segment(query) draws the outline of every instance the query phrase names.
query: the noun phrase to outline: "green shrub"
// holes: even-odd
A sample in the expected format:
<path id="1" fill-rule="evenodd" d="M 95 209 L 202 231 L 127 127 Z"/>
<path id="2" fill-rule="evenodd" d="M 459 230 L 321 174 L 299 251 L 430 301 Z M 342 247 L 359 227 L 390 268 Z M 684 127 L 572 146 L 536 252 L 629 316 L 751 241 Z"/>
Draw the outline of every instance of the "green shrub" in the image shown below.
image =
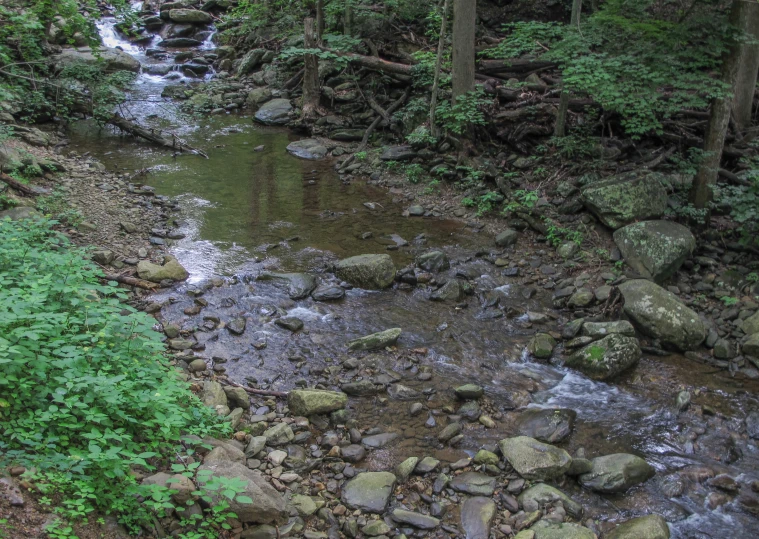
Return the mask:
<path id="1" fill-rule="evenodd" d="M 147 508 L 139 504 L 137 496 L 147 494 L 130 472 L 134 466 L 150 471 L 163 459 L 173 459 L 181 434 L 207 435 L 229 430 L 210 409 L 203 406 L 164 358 L 160 334 L 153 330 L 154 319 L 124 304 L 125 293 L 112 283 L 100 284 L 100 270 L 84 258 L 84 251 L 70 246 L 65 237 L 51 230 L 52 222 L 4 221 L 0 222 L 0 345 L 0 466 L 21 465 L 37 471 L 34 480 L 42 492 L 57 499 L 57 510 L 66 519 L 79 519 L 95 511 L 118 514 L 123 523 L 134 526 L 146 516 Z"/>

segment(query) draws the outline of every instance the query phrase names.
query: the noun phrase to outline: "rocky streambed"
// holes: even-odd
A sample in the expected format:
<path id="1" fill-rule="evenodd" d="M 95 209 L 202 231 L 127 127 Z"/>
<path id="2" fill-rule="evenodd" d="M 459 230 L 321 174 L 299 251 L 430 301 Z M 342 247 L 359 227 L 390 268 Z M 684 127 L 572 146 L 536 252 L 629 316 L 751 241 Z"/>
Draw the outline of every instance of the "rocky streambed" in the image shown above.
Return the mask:
<path id="1" fill-rule="evenodd" d="M 339 143 L 298 144 L 295 135 L 255 123 L 244 112 L 230 115 L 249 99 L 248 79 L 220 80 L 214 103 L 215 115 L 187 116 L 161 94 L 178 79 L 184 87 L 222 64 L 224 52 L 212 50 L 210 18 L 162 10 L 151 23 L 163 35 L 127 44 L 106 19 L 101 29 L 109 46 L 119 45 L 143 64 L 135 89 L 134 115 L 204 148 L 210 157 L 177 156 L 80 123 L 71 134 L 71 149 L 92 155 L 110 171 L 95 187 L 104 205 L 122 195 L 133 200 L 133 218 L 108 218 L 108 211 L 97 211 L 92 241 L 100 246 L 99 263 L 118 268 L 136 264 L 139 276 L 168 286 L 142 302 L 155 315 L 178 367 L 205 401 L 237 426 L 234 440 L 212 440 L 202 466 L 220 475 L 246 478 L 253 503 L 236 506 L 235 533 L 242 537 L 514 537 L 525 538 L 644 537 L 753 537 L 759 515 L 757 386 L 751 362 L 751 330 L 758 306 L 746 298 L 733 314 L 718 309 L 709 320 L 681 300 L 686 288 L 712 292 L 719 283 L 698 269 L 718 266 L 721 254 L 743 262 L 740 252 L 721 252 L 671 228 L 640 195 L 659 192 L 646 179 L 625 183 L 622 193 L 652 215 L 626 216 L 599 191 L 616 185 L 601 185 L 583 194 L 585 205 L 614 235 L 634 271 L 575 265 L 571 245 L 554 250 L 519 222 L 499 234 L 473 215 L 444 219 L 453 212 L 446 204 L 419 206 L 413 194 L 376 172 L 368 179 L 360 162 L 347 174 L 337 175 L 328 159 L 299 159 L 343 152 Z M 266 119 L 287 118 L 292 106 L 285 91 L 264 89 L 252 99 L 268 103 Z M 243 69 L 266 83 L 262 55 L 251 55 Z M 649 250 L 651 237 L 667 237 L 666 256 Z M 211 66 L 208 70 L 154 68 L 169 62 Z M 171 516 L 160 523 L 166 531 L 178 529 Z M 665 284 L 675 274 L 678 286 L 661 287 L 643 276 Z M 167 474 L 140 478 L 165 484 Z M 186 483 L 177 489 L 180 498 L 194 487 Z M 715 351 L 707 356 L 700 344 L 705 340 Z M 739 343 L 746 360 L 737 365 Z M 398 148 L 387 155 L 408 158 Z"/>

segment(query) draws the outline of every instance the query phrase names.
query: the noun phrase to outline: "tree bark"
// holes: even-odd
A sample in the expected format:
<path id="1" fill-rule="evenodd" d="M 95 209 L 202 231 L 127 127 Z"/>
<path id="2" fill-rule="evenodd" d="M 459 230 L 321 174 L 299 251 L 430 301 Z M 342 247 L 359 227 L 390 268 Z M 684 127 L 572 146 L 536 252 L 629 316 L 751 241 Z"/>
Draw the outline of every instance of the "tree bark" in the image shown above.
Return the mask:
<path id="1" fill-rule="evenodd" d="M 437 138 L 438 134 L 438 129 L 435 123 L 435 117 L 438 100 L 439 81 L 440 77 L 446 30 L 447 22 L 447 17 L 449 5 L 449 0 L 444 0 L 443 4 L 442 19 L 438 46 L 433 86 L 432 90 L 429 120 L 430 124 L 430 132 L 433 137 Z"/>
<path id="2" fill-rule="evenodd" d="M 736 82 L 733 103 L 733 116 L 739 129 L 743 130 L 750 127 L 752 119 L 752 111 L 757 79 L 757 75 L 759 71 L 759 2 L 749 0 L 745 9 L 747 11 L 745 23 L 746 37 L 755 43 L 742 42 L 741 47 L 741 53 L 740 64 Z"/>
<path id="3" fill-rule="evenodd" d="M 303 118 L 311 118 L 316 114 L 316 110 L 319 104 L 320 94 L 318 68 L 318 59 L 316 55 L 312 54 L 305 54 L 305 67 L 303 83 Z M 304 44 L 306 49 L 312 49 L 317 47 L 317 36 L 315 32 L 314 22 L 314 18 L 306 18 L 304 24 Z"/>
<path id="4" fill-rule="evenodd" d="M 573 0 L 571 15 L 570 22 L 571 26 L 575 27 L 579 29 L 580 25 L 580 21 L 582 8 L 582 0 Z"/>
<path id="5" fill-rule="evenodd" d="M 566 133 L 566 120 L 568 112 L 570 98 L 569 93 L 566 89 L 563 89 L 560 99 L 560 104 L 554 130 L 554 136 L 559 137 L 564 137 Z M 573 0 L 570 22 L 570 26 L 577 29 L 579 32 L 582 7 L 582 0 Z"/>
<path id="6" fill-rule="evenodd" d="M 352 28 L 353 10 L 350 0 L 346 5 L 344 13 L 344 35 L 349 36 L 351 35 Z"/>
<path id="7" fill-rule="evenodd" d="M 476 0 L 454 0 L 453 45 L 453 71 L 452 75 L 453 97 L 454 105 L 457 98 L 474 90 L 475 74 L 475 40 L 476 18 Z"/>
<path id="8" fill-rule="evenodd" d="M 712 187 L 717 179 L 732 107 L 732 95 L 714 98 L 711 103 L 710 116 L 703 146 L 704 153 L 690 193 L 690 199 L 693 205 L 700 210 L 706 208 L 712 197 Z M 741 56 L 741 43 L 735 40 L 723 59 L 721 75 L 721 80 L 728 88 L 734 88 L 739 68 Z M 730 23 L 741 31 L 745 32 L 751 2 L 744 0 L 733 0 L 730 16 Z"/>
<path id="9" fill-rule="evenodd" d="M 316 7 L 316 24 L 317 38 L 319 43 L 321 43 L 322 37 L 325 29 L 324 6 L 324 0 L 317 0 Z"/>

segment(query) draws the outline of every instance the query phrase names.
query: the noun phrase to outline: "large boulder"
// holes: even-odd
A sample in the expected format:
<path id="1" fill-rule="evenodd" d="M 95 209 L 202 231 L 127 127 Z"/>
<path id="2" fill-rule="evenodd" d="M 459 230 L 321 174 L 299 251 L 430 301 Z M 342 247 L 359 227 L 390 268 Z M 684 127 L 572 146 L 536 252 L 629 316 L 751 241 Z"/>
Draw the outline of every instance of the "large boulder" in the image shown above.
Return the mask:
<path id="1" fill-rule="evenodd" d="M 247 75 L 262 64 L 267 51 L 268 50 L 260 48 L 251 50 L 244 55 L 237 68 L 237 75 Z M 272 95 L 270 91 L 268 95 Z"/>
<path id="2" fill-rule="evenodd" d="M 629 454 L 619 453 L 591 459 L 592 467 L 590 472 L 579 476 L 579 481 L 581 485 L 597 492 L 608 493 L 624 492 L 630 488 L 651 478 L 655 473 L 654 469 L 642 458 Z"/>
<path id="3" fill-rule="evenodd" d="M 95 50 L 85 47 L 76 49 L 66 49 L 59 54 L 53 57 L 53 62 L 57 70 L 61 70 L 66 67 L 70 67 L 80 63 L 91 65 L 96 65 L 102 62 L 107 71 L 125 71 L 138 72 L 140 69 L 140 62 L 128 54 L 119 49 L 103 47 Z"/>
<path id="4" fill-rule="evenodd" d="M 388 472 L 365 472 L 359 474 L 344 485 L 342 493 L 342 501 L 351 508 L 373 513 L 383 513 L 386 507 L 393 490 L 396 480 L 396 476 Z"/>
<path id="5" fill-rule="evenodd" d="M 619 334 L 612 334 L 584 347 L 570 356 L 564 363 L 568 366 L 580 370 L 591 378 L 598 380 L 605 380 L 615 376 L 637 364 L 641 356 L 641 352 L 637 339 Z"/>
<path id="6" fill-rule="evenodd" d="M 214 477 L 223 477 L 231 480 L 240 479 L 246 482 L 245 490 L 239 494 L 250 498 L 252 503 L 243 503 L 234 500 L 230 501 L 222 495 L 222 489 L 209 492 L 215 503 L 226 501 L 230 506 L 230 510 L 236 514 L 238 520 L 244 523 L 252 523 L 282 525 L 288 522 L 289 514 L 285 501 L 279 493 L 268 483 L 260 472 L 248 469 L 244 464 L 236 462 L 223 461 L 210 464 L 204 464 L 198 468 L 198 483 L 202 485 L 207 483 Z"/>
<path id="7" fill-rule="evenodd" d="M 624 312 L 642 332 L 661 341 L 663 345 L 682 351 L 692 350 L 698 347 L 705 339 L 706 331 L 704 324 L 700 319 L 697 313 L 683 304 L 675 295 L 650 281 L 642 279 L 626 281 L 618 286 L 624 298 Z"/>
<path id="8" fill-rule="evenodd" d="M 158 265 L 146 260 L 140 261 L 137 266 L 137 272 L 140 278 L 152 282 L 158 283 L 164 280 L 183 281 L 189 277 L 189 273 L 172 255 L 166 255 L 164 265 Z"/>
<path id="9" fill-rule="evenodd" d="M 268 281 L 273 281 L 283 283 L 288 286 L 288 293 L 291 299 L 297 300 L 306 298 L 317 286 L 317 280 L 313 275 L 306 273 L 278 273 L 266 272 L 258 275 L 257 280 Z"/>
<path id="10" fill-rule="evenodd" d="M 339 261 L 335 266 L 335 273 L 337 277 L 346 281 L 355 286 L 366 289 L 382 289 L 391 286 L 395 278 L 395 267 L 390 256 L 386 254 L 365 254 L 352 257 Z"/>
<path id="11" fill-rule="evenodd" d="M 543 481 L 562 476 L 569 468 L 573 459 L 565 450 L 540 442 L 536 439 L 525 436 L 519 436 L 501 440 L 498 445 L 504 457 L 516 471 L 520 475 L 526 479 L 538 481 Z"/>
<path id="12" fill-rule="evenodd" d="M 381 350 L 388 346 L 394 346 L 402 332 L 401 328 L 393 328 L 380 332 L 376 333 L 350 341 L 348 344 L 348 348 L 353 351 L 364 351 Z"/>
<path id="13" fill-rule="evenodd" d="M 203 11 L 191 9 L 170 9 L 168 16 L 171 21 L 176 23 L 197 24 L 206 24 L 211 23 L 213 19 L 210 14 Z"/>
<path id="14" fill-rule="evenodd" d="M 280 98 L 278 99 L 274 99 L 261 106 L 255 115 L 255 119 L 259 122 L 268 125 L 286 125 L 290 120 L 289 115 L 293 108 L 289 100 Z"/>
<path id="15" fill-rule="evenodd" d="M 621 524 L 609 532 L 605 536 L 606 539 L 670 539 L 670 533 L 669 528 L 665 519 L 659 515 L 653 514 L 631 519 Z"/>
<path id="16" fill-rule="evenodd" d="M 614 240 L 619 248 L 626 262 L 643 277 L 659 282 L 666 280 L 673 275 L 693 252 L 696 246 L 696 239 L 687 227 L 670 221 L 657 220 L 634 223 L 617 230 L 614 234 Z"/>
<path id="17" fill-rule="evenodd" d="M 305 139 L 290 143 L 286 149 L 289 153 L 297 157 L 308 160 L 314 160 L 323 159 L 329 150 L 317 140 L 313 139 Z"/>
<path id="18" fill-rule="evenodd" d="M 597 216 L 602 223 L 611 228 L 616 229 L 636 221 L 659 218 L 663 214 L 666 208 L 668 196 L 663 177 L 659 174 L 640 172 L 632 172 L 590 184 L 582 191 L 581 199 L 587 209 Z"/>
<path id="19" fill-rule="evenodd" d="M 311 389 L 291 390 L 288 395 L 288 406 L 291 412 L 298 416 L 307 416 L 326 413 L 341 409 L 345 407 L 347 400 L 347 394 L 339 392 Z"/>
<path id="20" fill-rule="evenodd" d="M 538 483 L 521 493 L 518 497 L 519 504 L 524 507 L 526 501 L 534 501 L 539 507 L 543 507 L 551 505 L 558 501 L 560 501 L 569 515 L 578 520 L 582 517 L 583 511 L 582 505 L 572 499 L 561 491 L 544 483 Z"/>
<path id="21" fill-rule="evenodd" d="M 386 148 L 380 156 L 380 159 L 384 161 L 404 161 L 413 159 L 416 155 L 416 153 L 411 146 L 402 145 L 400 146 L 394 146 Z"/>

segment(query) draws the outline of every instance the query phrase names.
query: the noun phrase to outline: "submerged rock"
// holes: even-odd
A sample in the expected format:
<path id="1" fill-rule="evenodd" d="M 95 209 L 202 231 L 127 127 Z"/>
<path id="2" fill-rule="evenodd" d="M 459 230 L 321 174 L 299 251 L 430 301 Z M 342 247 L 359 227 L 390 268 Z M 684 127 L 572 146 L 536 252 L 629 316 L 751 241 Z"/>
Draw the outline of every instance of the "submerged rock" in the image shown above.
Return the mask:
<path id="1" fill-rule="evenodd" d="M 351 508 L 373 513 L 380 513 L 384 512 L 396 482 L 396 476 L 388 472 L 365 472 L 359 474 L 344 485 L 342 492 L 342 500 Z"/>
<path id="2" fill-rule="evenodd" d="M 670 221 L 657 220 L 634 223 L 621 228 L 614 233 L 614 240 L 619 248 L 626 262 L 643 277 L 659 282 L 666 280 L 673 275 L 693 252 L 696 246 L 696 239 L 687 227 Z"/>
<path id="3" fill-rule="evenodd" d="M 311 389 L 303 389 L 301 390 L 291 390 L 288 395 L 288 406 L 292 414 L 299 416 L 309 416 L 315 414 L 323 414 L 344 408 L 347 401 L 347 397 L 346 393 L 330 391 Z"/>
<path id="4" fill-rule="evenodd" d="M 386 347 L 395 345 L 402 332 L 401 328 L 393 328 L 353 340 L 348 343 L 349 350 L 356 351 L 365 351 L 380 350 Z"/>
<path id="5" fill-rule="evenodd" d="M 313 275 L 306 273 L 273 273 L 267 272 L 259 275 L 256 279 L 265 281 L 269 280 L 283 282 L 288 285 L 288 293 L 291 299 L 297 300 L 306 298 L 317 286 L 317 280 Z"/>
<path id="6" fill-rule="evenodd" d="M 581 198 L 583 203 L 589 211 L 596 215 L 603 224 L 613 229 L 617 229 L 630 223 L 657 218 L 663 215 L 666 208 L 668 197 L 663 178 L 660 174 L 641 172 L 633 172 L 617 176 L 591 184 L 582 191 Z"/>
<path id="7" fill-rule="evenodd" d="M 573 354 L 566 360 L 565 364 L 570 367 L 578 369 L 592 378 L 598 380 L 605 380 L 611 378 L 632 367 L 639 361 L 641 354 L 637 339 L 618 334 L 612 334 L 598 341 L 591 343 Z"/>
<path id="8" fill-rule="evenodd" d="M 562 475 L 569 469 L 572 459 L 566 451 L 551 445 L 542 443 L 535 439 L 525 436 L 520 436 L 499 441 L 499 446 L 504 457 L 520 475 L 526 479 L 541 481 L 545 481 Z"/>
<path id="9" fill-rule="evenodd" d="M 335 266 L 335 273 L 337 277 L 348 282 L 354 286 L 366 289 L 382 289 L 391 286 L 394 281 L 396 272 L 395 267 L 390 256 L 386 254 L 365 254 L 352 257 L 339 261 Z"/>
<path id="10" fill-rule="evenodd" d="M 661 516 L 653 514 L 631 519 L 617 526 L 617 527 L 604 535 L 606 539 L 670 539 L 670 532 L 666 520 Z"/>
<path id="11" fill-rule="evenodd" d="M 654 469 L 643 459 L 634 455 L 619 453 L 591 459 L 592 467 L 591 472 L 579 476 L 579 480 L 582 486 L 598 492 L 607 493 L 623 492 L 636 485 L 643 482 L 652 477 L 655 473 Z"/>
<path id="12" fill-rule="evenodd" d="M 441 251 L 429 251 L 418 256 L 415 263 L 422 269 L 429 272 L 435 272 L 435 273 L 449 269 L 450 263 L 446 255 Z"/>
<path id="13" fill-rule="evenodd" d="M 624 282 L 618 286 L 624 298 L 624 312 L 642 332 L 661 341 L 665 345 L 681 351 L 693 350 L 702 343 L 706 335 L 706 328 L 697 313 L 683 304 L 675 295 L 652 282 L 647 280 L 640 279 Z"/>
<path id="14" fill-rule="evenodd" d="M 336 301 L 342 299 L 345 295 L 345 291 L 342 287 L 335 285 L 320 285 L 310 294 L 315 301 L 327 302 L 328 301 Z"/>

